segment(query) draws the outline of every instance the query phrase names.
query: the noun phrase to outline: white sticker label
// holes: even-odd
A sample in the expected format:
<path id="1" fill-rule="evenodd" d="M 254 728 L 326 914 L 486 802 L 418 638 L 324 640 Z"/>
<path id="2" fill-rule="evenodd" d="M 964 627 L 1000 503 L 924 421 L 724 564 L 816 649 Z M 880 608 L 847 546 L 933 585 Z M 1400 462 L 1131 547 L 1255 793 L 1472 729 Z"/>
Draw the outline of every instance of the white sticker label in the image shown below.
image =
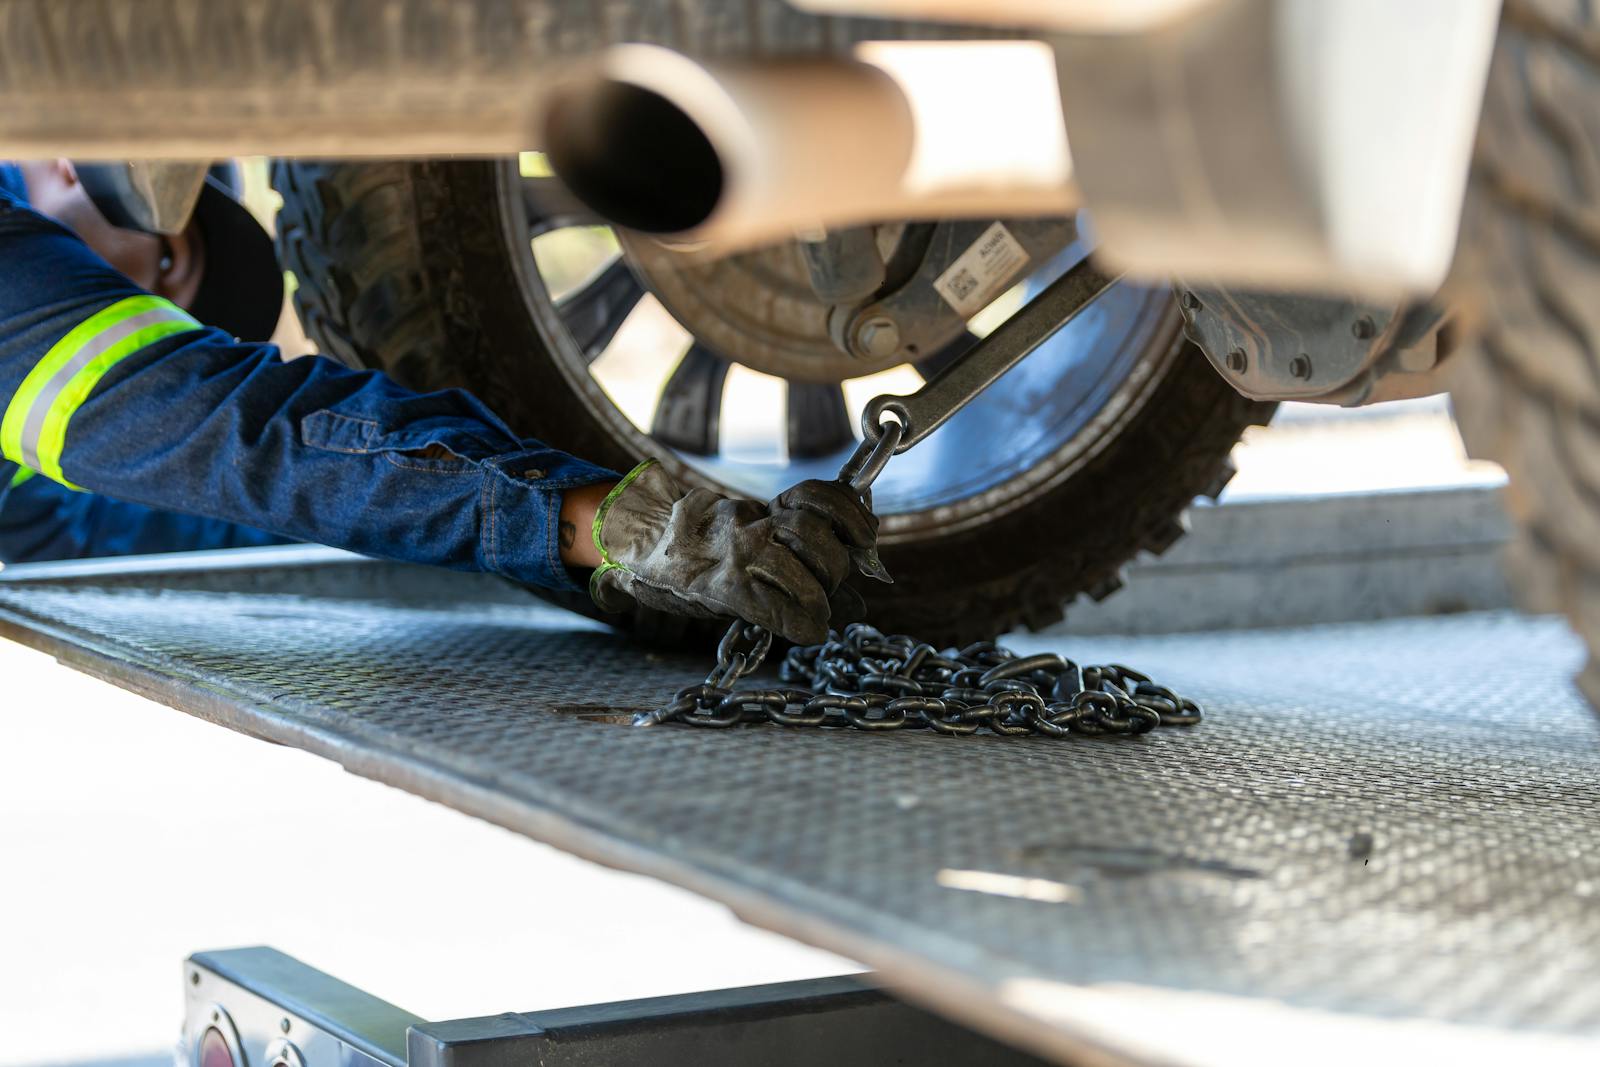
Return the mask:
<path id="1" fill-rule="evenodd" d="M 999 222 L 995 222 L 942 274 L 934 281 L 934 288 L 957 313 L 965 317 L 970 317 L 980 311 L 1002 292 L 1028 262 L 1029 256 L 1010 232 Z"/>

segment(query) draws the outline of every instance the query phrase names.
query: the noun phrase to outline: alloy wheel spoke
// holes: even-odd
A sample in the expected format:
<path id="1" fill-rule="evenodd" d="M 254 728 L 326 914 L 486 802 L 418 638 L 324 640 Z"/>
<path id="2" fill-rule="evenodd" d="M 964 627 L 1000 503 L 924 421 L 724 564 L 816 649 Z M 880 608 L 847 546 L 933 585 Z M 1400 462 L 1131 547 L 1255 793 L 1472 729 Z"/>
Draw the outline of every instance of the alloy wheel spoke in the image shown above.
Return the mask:
<path id="1" fill-rule="evenodd" d="M 808 459 L 831 455 L 856 443 L 842 387 L 838 384 L 801 382 L 790 380 L 788 384 L 787 419 L 788 453 L 791 459 Z"/>
<path id="2" fill-rule="evenodd" d="M 551 176 L 536 176 L 521 178 L 521 195 L 531 238 L 562 228 L 574 226 L 603 225 L 603 221 L 573 196 L 559 180 Z"/>
<path id="3" fill-rule="evenodd" d="M 645 294 L 644 288 L 622 258 L 618 257 L 595 278 L 576 292 L 556 303 L 558 311 L 588 363 L 593 363 L 606 349 L 629 314 Z"/>
<path id="4" fill-rule="evenodd" d="M 720 416 L 724 388 L 730 363 L 696 341 L 686 353 L 664 387 L 652 421 L 651 433 L 657 440 L 674 448 L 697 455 L 715 455 L 719 450 Z"/>

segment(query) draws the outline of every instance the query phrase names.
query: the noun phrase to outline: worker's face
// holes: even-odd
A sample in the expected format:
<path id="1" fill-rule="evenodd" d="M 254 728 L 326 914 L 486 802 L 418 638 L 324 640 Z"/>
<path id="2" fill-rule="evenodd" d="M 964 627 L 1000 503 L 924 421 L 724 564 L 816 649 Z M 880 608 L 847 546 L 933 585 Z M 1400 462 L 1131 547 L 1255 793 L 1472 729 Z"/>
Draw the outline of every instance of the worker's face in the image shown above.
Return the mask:
<path id="1" fill-rule="evenodd" d="M 203 248 L 194 221 L 184 233 L 164 238 L 114 226 L 103 216 L 83 188 L 69 160 L 58 160 L 21 163 L 32 207 L 69 227 L 104 259 L 139 286 L 188 309 L 197 295 L 204 269 Z"/>

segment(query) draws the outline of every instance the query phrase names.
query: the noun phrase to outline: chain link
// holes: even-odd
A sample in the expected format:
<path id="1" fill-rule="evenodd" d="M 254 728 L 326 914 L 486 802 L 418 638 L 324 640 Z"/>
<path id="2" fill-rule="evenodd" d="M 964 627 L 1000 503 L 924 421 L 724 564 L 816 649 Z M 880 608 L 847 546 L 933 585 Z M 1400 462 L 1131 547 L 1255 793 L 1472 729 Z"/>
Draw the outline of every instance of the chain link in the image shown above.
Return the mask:
<path id="1" fill-rule="evenodd" d="M 735 685 L 763 663 L 772 646 L 772 635 L 760 626 L 735 620 L 718 645 L 716 666 L 702 683 L 680 689 L 669 705 L 634 717 L 637 727 L 673 722 L 716 729 L 763 722 L 792 727 L 846 727 L 870 731 L 929 729 L 948 735 L 968 735 L 984 730 L 1004 736 L 1142 734 L 1158 726 L 1193 725 L 1202 720 L 1201 706 L 1123 665 L 1083 667 L 1052 653 L 1021 657 L 989 641 L 941 651 L 905 635 L 889 636 L 866 624 L 853 624 L 821 645 L 791 648 L 780 669 L 781 688 L 736 690 Z M 899 447 L 905 428 L 898 420 L 881 416 L 838 475 L 870 505 L 870 487 Z M 888 579 L 874 551 L 855 559 L 863 573 Z"/>
<path id="2" fill-rule="evenodd" d="M 635 725 L 677 723 L 714 728 L 766 722 L 789 727 L 851 728 L 872 731 L 928 729 L 947 735 L 970 735 L 982 730 L 1005 736 L 1138 735 L 1160 726 L 1195 725 L 1203 719 L 1201 706 L 1123 665 L 1081 666 L 1052 652 L 1022 657 L 989 641 L 941 651 L 905 635 L 887 635 L 866 624 L 853 624 L 821 645 L 791 648 L 780 669 L 781 688 L 735 690 L 736 682 L 758 668 L 771 646 L 772 636 L 760 627 L 736 622 L 718 648 L 718 664 L 704 682 L 680 689 L 668 706 L 635 717 Z"/>

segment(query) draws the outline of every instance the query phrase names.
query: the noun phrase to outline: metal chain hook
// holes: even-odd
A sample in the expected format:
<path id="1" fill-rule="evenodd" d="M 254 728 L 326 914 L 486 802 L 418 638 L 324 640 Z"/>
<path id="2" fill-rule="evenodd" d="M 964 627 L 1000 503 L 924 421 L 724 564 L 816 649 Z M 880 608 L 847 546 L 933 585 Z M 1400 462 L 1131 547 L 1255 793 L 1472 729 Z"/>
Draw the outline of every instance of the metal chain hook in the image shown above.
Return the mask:
<path id="1" fill-rule="evenodd" d="M 635 717 L 638 726 L 674 721 L 721 728 L 759 720 L 792 726 L 851 726 L 868 731 L 926 727 L 946 734 L 971 734 L 983 727 L 1000 735 L 1139 734 L 1157 726 L 1194 725 L 1202 716 L 1199 705 L 1122 666 L 1083 668 L 1053 655 L 1022 658 L 989 643 L 938 652 L 906 636 L 889 636 L 857 623 L 822 645 L 790 649 L 781 677 L 785 681 L 804 680 L 810 687 L 734 692 L 732 686 L 762 665 L 773 636 L 758 626 L 735 620 L 719 645 L 717 666 L 702 684 L 683 689 L 669 706 Z M 837 476 L 871 508 L 871 488 L 893 455 L 923 440 L 1113 284 L 1116 276 L 1101 274 L 1085 261 L 1069 270 L 998 329 L 910 396 L 877 396 L 863 409 L 863 439 Z M 852 552 L 852 559 L 865 575 L 892 582 L 874 550 Z"/>
<path id="2" fill-rule="evenodd" d="M 968 736 L 983 730 L 1001 736 L 1031 735 L 1053 737 L 1142 734 L 1158 727 L 1196 725 L 1202 718 L 1201 706 L 1121 664 L 1082 667 L 1053 653 L 1020 657 L 988 641 L 941 651 L 907 636 L 887 635 L 865 624 L 853 624 L 821 645 L 790 648 L 779 681 L 805 684 L 776 689 L 734 690 L 737 683 L 762 665 L 774 640 L 765 628 L 736 619 L 719 642 L 716 666 L 702 683 L 681 689 L 667 706 L 635 716 L 635 725 L 649 726 L 672 722 L 717 729 L 764 721 L 787 727 L 844 727 L 875 732 L 925 728 L 949 736 Z M 839 473 L 864 499 L 900 440 L 902 426 L 886 420 L 876 441 L 864 441 Z"/>
<path id="3" fill-rule="evenodd" d="M 876 425 L 877 433 L 865 437 L 852 455 L 840 469 L 838 479 L 848 484 L 852 490 L 866 498 L 873 484 L 896 452 L 905 431 L 903 423 L 890 410 Z"/>
<path id="4" fill-rule="evenodd" d="M 728 690 L 745 676 L 759 669 L 771 648 L 773 637 L 764 627 L 737 619 L 732 622 L 719 643 L 716 666 L 707 677 L 704 686 L 712 690 Z M 903 425 L 891 417 L 879 420 L 877 437 L 863 440 L 839 471 L 838 480 L 847 484 L 870 507 L 872 485 L 895 453 L 904 432 Z M 875 550 L 853 553 L 853 560 L 863 573 L 883 581 L 892 582 Z M 637 716 L 635 725 L 652 725 L 665 720 L 668 708 Z M 739 649 L 741 642 L 749 644 L 747 648 Z"/>

